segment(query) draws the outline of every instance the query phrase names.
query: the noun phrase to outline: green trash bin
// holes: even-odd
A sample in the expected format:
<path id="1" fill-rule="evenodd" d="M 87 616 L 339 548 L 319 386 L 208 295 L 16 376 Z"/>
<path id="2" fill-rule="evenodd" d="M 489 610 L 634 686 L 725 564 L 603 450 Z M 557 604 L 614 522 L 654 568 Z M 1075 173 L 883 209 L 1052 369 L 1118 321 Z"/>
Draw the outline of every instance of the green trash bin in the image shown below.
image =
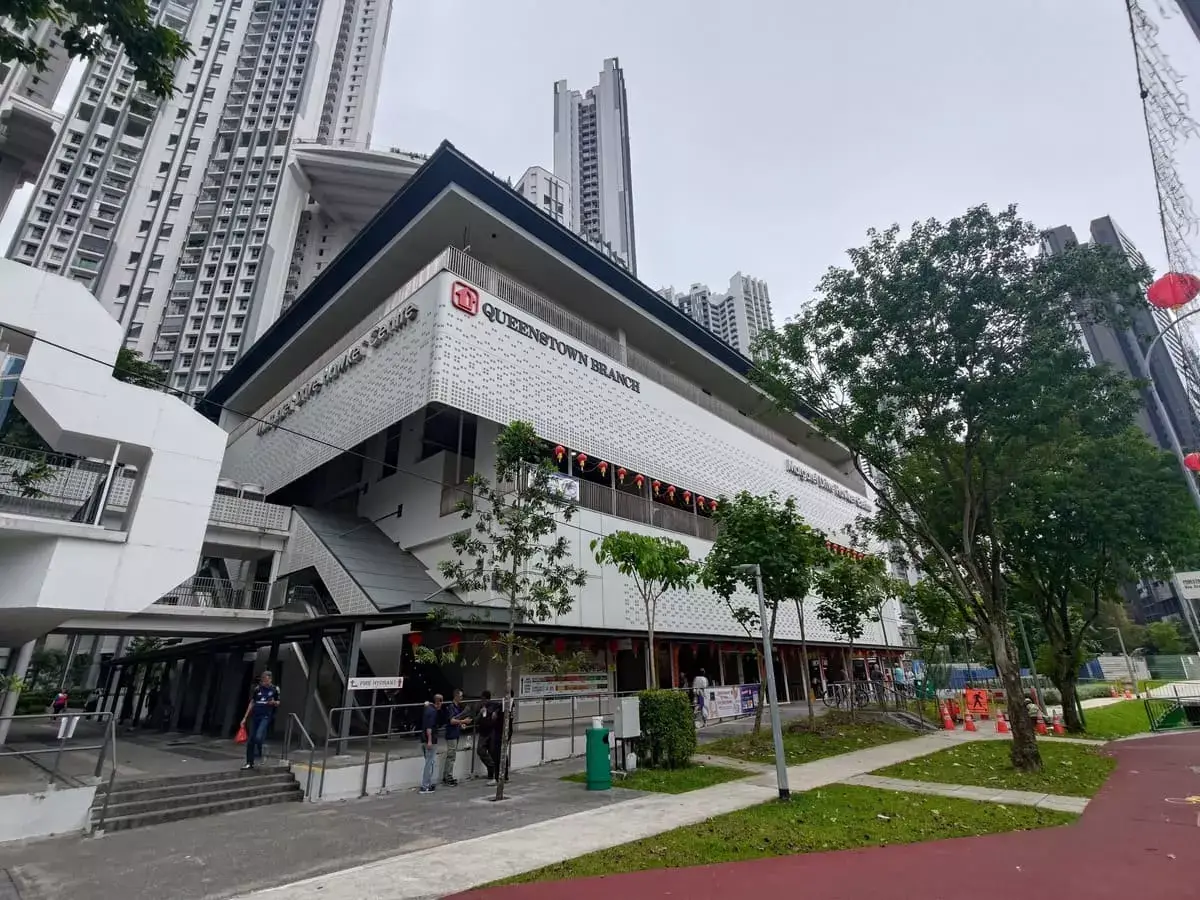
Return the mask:
<path id="1" fill-rule="evenodd" d="M 586 786 L 589 791 L 609 790 L 612 786 L 612 778 L 610 764 L 610 744 L 609 740 L 610 730 L 601 726 L 598 719 L 594 719 L 592 728 L 587 729 L 585 733 L 586 739 Z"/>

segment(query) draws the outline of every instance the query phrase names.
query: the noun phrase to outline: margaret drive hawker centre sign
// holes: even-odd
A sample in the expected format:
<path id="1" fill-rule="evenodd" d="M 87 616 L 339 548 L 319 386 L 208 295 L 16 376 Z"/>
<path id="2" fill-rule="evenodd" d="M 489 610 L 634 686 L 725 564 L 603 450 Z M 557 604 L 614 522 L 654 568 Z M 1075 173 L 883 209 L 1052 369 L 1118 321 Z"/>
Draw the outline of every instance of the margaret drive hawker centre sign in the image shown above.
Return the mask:
<path id="1" fill-rule="evenodd" d="M 316 376 L 293 394 L 259 424 L 257 434 L 261 436 L 279 427 L 285 420 L 335 382 L 345 373 L 363 361 L 369 353 L 379 348 L 395 335 L 409 327 L 418 317 L 418 308 L 410 303 L 392 312 L 369 330 L 362 338 Z"/>

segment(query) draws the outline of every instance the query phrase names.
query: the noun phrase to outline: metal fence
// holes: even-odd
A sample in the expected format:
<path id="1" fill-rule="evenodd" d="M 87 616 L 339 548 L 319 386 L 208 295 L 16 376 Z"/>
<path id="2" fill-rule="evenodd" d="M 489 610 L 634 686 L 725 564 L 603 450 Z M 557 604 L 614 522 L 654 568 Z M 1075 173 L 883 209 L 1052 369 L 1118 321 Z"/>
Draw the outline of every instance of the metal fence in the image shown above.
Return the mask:
<path id="1" fill-rule="evenodd" d="M 264 582 L 254 582 L 249 584 L 211 577 L 193 576 L 156 601 L 156 605 L 183 607 L 265 611 L 268 607 L 268 602 L 271 584 Z"/>
<path id="2" fill-rule="evenodd" d="M 1151 730 L 1156 732 L 1194 728 L 1200 727 L 1200 684 L 1189 683 L 1177 684 L 1148 689 L 1144 703 Z"/>

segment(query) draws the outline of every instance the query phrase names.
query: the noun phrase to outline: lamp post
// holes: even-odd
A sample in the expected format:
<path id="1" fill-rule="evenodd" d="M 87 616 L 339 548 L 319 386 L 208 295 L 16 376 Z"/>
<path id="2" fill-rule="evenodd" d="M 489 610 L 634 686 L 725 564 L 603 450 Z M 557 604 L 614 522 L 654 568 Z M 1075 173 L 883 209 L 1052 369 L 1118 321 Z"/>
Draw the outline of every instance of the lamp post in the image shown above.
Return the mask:
<path id="1" fill-rule="evenodd" d="M 1131 659 L 1126 649 L 1122 633 L 1118 627 L 1113 627 L 1112 630 L 1117 633 L 1122 654 L 1125 660 L 1132 689 L 1136 697 L 1140 697 L 1140 693 L 1132 664 Z"/>
<path id="2" fill-rule="evenodd" d="M 1177 317 L 1166 327 L 1157 333 L 1144 353 L 1137 355 L 1142 378 L 1149 384 L 1150 392 L 1158 417 L 1163 425 L 1195 506 L 1200 512 L 1200 485 L 1196 483 L 1196 478 L 1186 461 L 1186 455 L 1170 419 L 1151 372 L 1150 364 L 1153 351 L 1165 335 L 1176 328 L 1185 320 L 1200 313 L 1199 307 Z M 1200 636 L 1194 621 L 1195 611 L 1182 593 L 1180 586 L 1176 585 L 1176 590 L 1179 594 L 1181 610 L 1196 643 L 1200 646 Z"/>
<path id="3" fill-rule="evenodd" d="M 778 793 L 780 801 L 790 800 L 790 791 L 783 745 L 781 724 L 774 673 L 772 645 L 767 622 L 761 567 L 756 563 L 737 566 L 735 571 L 745 574 L 753 573 L 755 577 L 760 615 L 760 626 L 764 650 L 768 700 L 771 717 L 773 743 L 776 762 Z"/>

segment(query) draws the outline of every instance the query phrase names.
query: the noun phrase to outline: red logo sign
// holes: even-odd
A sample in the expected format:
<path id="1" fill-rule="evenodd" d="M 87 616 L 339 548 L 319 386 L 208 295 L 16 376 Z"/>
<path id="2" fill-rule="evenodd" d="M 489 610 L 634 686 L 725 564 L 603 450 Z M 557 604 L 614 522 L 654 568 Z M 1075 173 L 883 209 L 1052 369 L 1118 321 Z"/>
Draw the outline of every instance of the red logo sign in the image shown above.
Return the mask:
<path id="1" fill-rule="evenodd" d="M 455 282 L 452 287 L 452 302 L 453 306 L 470 315 L 476 315 L 479 310 L 480 303 L 478 291 L 472 287 L 462 282 Z"/>

